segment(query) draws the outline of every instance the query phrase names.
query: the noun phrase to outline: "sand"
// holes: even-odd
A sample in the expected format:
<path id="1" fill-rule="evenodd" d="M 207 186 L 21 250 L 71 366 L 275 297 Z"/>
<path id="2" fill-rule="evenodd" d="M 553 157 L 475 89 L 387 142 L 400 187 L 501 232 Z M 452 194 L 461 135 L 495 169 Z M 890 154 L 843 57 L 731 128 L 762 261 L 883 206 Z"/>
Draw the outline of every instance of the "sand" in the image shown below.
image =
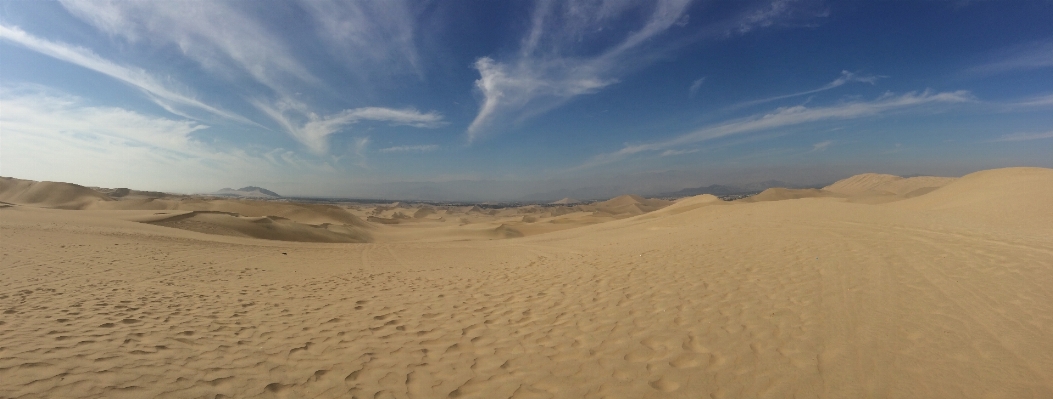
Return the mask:
<path id="1" fill-rule="evenodd" d="M 629 197 L 607 207 L 643 213 L 510 239 L 505 217 L 523 225 L 551 224 L 553 207 L 482 216 L 490 210 L 440 209 L 416 219 L 414 207 L 381 210 L 377 216 L 408 215 L 407 223 L 363 226 L 374 237 L 366 243 L 304 243 L 212 234 L 143 223 L 187 211 L 59 209 L 23 204 L 0 208 L 0 398 L 236 397 L 479 398 L 1053 398 L 1053 226 L 1053 169 L 1014 168 L 978 172 L 914 197 L 878 204 L 852 202 L 857 193 L 756 202 L 726 202 L 704 195 L 661 206 Z M 566 207 L 574 218 L 599 218 L 603 210 Z M 48 203 L 81 208 L 79 194 Z M 0 190 L 0 202 L 22 199 Z M 375 209 L 347 209 L 348 213 L 372 213 Z"/>

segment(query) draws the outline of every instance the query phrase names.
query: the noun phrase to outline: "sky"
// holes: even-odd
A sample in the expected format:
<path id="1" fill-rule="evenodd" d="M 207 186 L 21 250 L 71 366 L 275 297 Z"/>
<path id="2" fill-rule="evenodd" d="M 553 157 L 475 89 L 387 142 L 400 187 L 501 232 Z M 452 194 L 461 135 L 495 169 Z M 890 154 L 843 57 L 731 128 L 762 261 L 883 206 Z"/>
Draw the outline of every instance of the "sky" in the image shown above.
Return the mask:
<path id="1" fill-rule="evenodd" d="M 712 184 L 744 184 L 771 179 L 814 186 L 863 172 L 959 176 L 979 170 L 1013 166 L 1053 166 L 1053 1 L 916 1 L 514 1 L 22 1 L 0 0 L 0 176 L 183 193 L 208 193 L 224 187 L 261 186 L 285 195 L 422 200 L 502 201 L 603 198 L 628 193 L 647 195 Z"/>

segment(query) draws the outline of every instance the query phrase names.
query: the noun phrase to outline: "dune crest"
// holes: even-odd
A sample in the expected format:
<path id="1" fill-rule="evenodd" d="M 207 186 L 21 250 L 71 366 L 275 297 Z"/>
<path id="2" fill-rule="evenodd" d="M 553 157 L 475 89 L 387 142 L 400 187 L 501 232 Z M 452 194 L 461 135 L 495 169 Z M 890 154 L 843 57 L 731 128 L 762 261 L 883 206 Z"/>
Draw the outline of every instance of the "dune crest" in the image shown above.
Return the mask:
<path id="1" fill-rule="evenodd" d="M 1053 204 L 1053 170 L 1044 168 L 1021 167 L 989 170 L 972 173 L 929 193 L 892 204 L 893 206 L 909 209 L 949 212 L 981 219 L 988 223 L 996 224 L 1011 223 L 1053 226 L 1053 214 L 1050 210 L 1050 204 Z"/>
<path id="2" fill-rule="evenodd" d="M 97 202 L 109 202 L 114 200 L 87 187 L 69 183 L 43 181 L 39 182 L 5 177 L 0 177 L 0 201 L 16 204 L 30 204 L 59 209 L 81 209 Z"/>
<path id="3" fill-rule="evenodd" d="M 746 203 L 755 202 L 780 201 L 784 200 L 808 198 L 835 197 L 843 197 L 837 193 L 818 189 L 798 189 L 776 188 L 769 188 L 756 195 L 738 200 L 737 201 Z"/>
<path id="4" fill-rule="evenodd" d="M 146 222 L 155 225 L 176 228 L 203 233 L 283 241 L 304 242 L 352 243 L 369 242 L 371 238 L 368 232 L 358 227 L 351 227 L 343 225 L 334 225 L 327 223 L 317 226 L 296 222 L 285 218 L 273 216 L 248 217 L 234 213 L 215 211 L 193 211 L 157 220 Z"/>
<path id="5" fill-rule="evenodd" d="M 843 179 L 823 188 L 822 190 L 839 195 L 860 200 L 860 202 L 890 202 L 919 196 L 954 182 L 958 178 L 950 177 L 920 176 L 906 178 L 884 174 L 866 173 Z"/>

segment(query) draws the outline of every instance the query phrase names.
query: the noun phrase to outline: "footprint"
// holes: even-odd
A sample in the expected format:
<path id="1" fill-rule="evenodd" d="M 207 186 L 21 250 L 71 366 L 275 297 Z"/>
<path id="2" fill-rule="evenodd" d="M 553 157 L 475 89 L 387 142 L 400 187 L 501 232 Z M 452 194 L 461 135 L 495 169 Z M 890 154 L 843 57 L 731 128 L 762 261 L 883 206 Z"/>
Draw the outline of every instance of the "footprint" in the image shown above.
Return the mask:
<path id="1" fill-rule="evenodd" d="M 657 380 L 649 383 L 655 389 L 664 392 L 671 392 L 677 390 L 680 386 L 679 384 L 664 377 L 662 377 Z"/>
<path id="2" fill-rule="evenodd" d="M 706 370 L 713 371 L 719 369 L 726 363 L 727 359 L 723 356 L 713 352 L 710 356 L 710 363 Z"/>
<path id="3" fill-rule="evenodd" d="M 669 364 L 674 367 L 680 369 L 697 367 L 701 362 L 698 355 L 692 354 L 683 354 L 672 361 L 671 360 Z"/>
<path id="4" fill-rule="evenodd" d="M 644 362 L 648 361 L 652 358 L 653 352 L 652 350 L 644 348 L 632 351 L 625 355 L 624 360 L 632 362 Z"/>

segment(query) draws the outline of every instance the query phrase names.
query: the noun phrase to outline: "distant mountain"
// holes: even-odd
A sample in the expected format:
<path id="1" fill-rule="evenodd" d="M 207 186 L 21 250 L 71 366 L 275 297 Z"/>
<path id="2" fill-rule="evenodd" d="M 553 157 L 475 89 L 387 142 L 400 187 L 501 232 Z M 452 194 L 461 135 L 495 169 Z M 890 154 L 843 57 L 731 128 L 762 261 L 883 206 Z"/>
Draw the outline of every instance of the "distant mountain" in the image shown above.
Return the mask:
<path id="1" fill-rule="evenodd" d="M 224 188 L 212 194 L 214 195 L 247 198 L 282 198 L 282 196 L 272 191 L 256 186 L 248 186 L 238 189 Z"/>
<path id="2" fill-rule="evenodd" d="M 776 180 L 771 180 L 760 182 L 752 183 L 739 186 L 719 185 L 716 184 L 702 187 L 684 189 L 674 192 L 669 192 L 658 194 L 657 197 L 662 197 L 666 198 L 675 197 L 685 197 L 709 194 L 718 196 L 757 193 L 767 189 L 776 187 L 783 188 L 804 188 L 804 187 Z"/>
<path id="3" fill-rule="evenodd" d="M 576 204 L 580 202 L 579 200 L 574 199 L 567 197 L 557 201 L 552 202 L 549 204 L 558 205 L 565 205 Z"/>

